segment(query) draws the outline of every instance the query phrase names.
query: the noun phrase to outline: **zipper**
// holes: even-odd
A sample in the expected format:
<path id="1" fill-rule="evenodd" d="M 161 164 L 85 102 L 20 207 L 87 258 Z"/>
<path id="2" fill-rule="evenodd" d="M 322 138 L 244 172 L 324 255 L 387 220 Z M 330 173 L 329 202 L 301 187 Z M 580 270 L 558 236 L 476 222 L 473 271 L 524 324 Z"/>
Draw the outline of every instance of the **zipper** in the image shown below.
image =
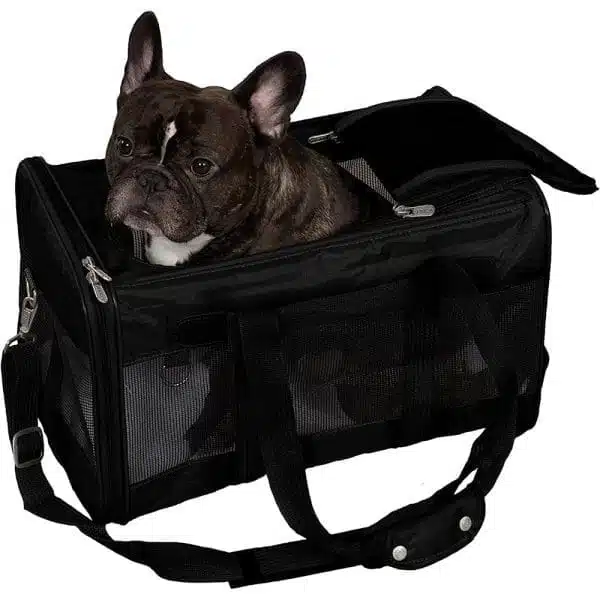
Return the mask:
<path id="1" fill-rule="evenodd" d="M 103 270 L 98 267 L 90 256 L 86 256 L 81 262 L 87 271 L 86 278 L 87 281 L 90 285 L 96 298 L 100 303 L 104 304 L 108 303 L 109 299 L 101 280 L 108 283 L 112 282 L 112 277 L 110 276 Z"/>
<path id="2" fill-rule="evenodd" d="M 467 104 L 466 102 L 452 96 L 447 97 L 432 97 L 424 99 L 420 97 L 401 100 L 394 100 L 376 104 L 369 107 L 347 111 L 341 114 L 339 119 L 335 124 L 333 130 L 311 136 L 307 139 L 307 143 L 311 145 L 331 141 L 338 143 L 342 143 L 342 135 L 344 131 L 362 119 L 382 110 L 396 106 L 409 106 L 413 104 L 419 104 L 425 101 L 428 103 L 457 103 Z"/>
<path id="3" fill-rule="evenodd" d="M 313 145 L 330 141 L 337 143 L 341 143 L 341 139 L 336 132 L 332 130 L 332 131 L 325 132 L 320 134 L 316 134 L 308 137 L 307 142 L 309 145 Z"/>
<path id="4" fill-rule="evenodd" d="M 180 280 L 232 270 L 241 267 L 253 267 L 262 263 L 269 262 L 281 261 L 305 254 L 317 251 L 322 248 L 339 248 L 351 246 L 364 242 L 393 236 L 407 229 L 417 232 L 433 227 L 441 227 L 447 224 L 459 224 L 464 219 L 484 220 L 524 206 L 524 202 L 513 198 L 482 206 L 475 206 L 470 210 L 462 212 L 459 217 L 442 213 L 436 213 L 422 219 L 418 219 L 418 225 L 409 220 L 393 217 L 377 223 L 377 231 L 371 229 L 345 235 L 342 239 L 330 240 L 322 240 L 301 246 L 292 246 L 250 257 L 242 257 L 218 264 L 212 264 L 195 267 L 184 267 L 174 272 L 170 270 L 154 275 L 143 276 L 132 280 L 118 280 L 113 284 L 119 289 L 124 289 L 144 285 L 175 280 Z"/>
<path id="5" fill-rule="evenodd" d="M 524 176 L 518 176 L 494 183 L 476 191 L 469 193 L 446 194 L 442 193 L 429 196 L 421 196 L 430 199 L 440 197 L 449 197 L 449 200 L 443 202 L 438 208 L 439 211 L 445 212 L 490 196 L 493 194 L 500 193 L 515 185 L 517 183 L 526 179 Z"/>
<path id="6" fill-rule="evenodd" d="M 25 296 L 22 302 L 19 323 L 19 334 L 22 336 L 28 334 L 30 331 L 36 316 L 38 308 L 37 290 L 30 271 L 29 268 L 25 268 L 23 272 L 25 283 Z"/>
<path id="7" fill-rule="evenodd" d="M 71 265 L 71 271 L 79 290 L 79 296 L 83 303 L 85 318 L 89 328 L 90 362 L 98 368 L 95 379 L 95 437 L 97 445 L 95 455 L 102 492 L 103 519 L 124 522 L 128 513 L 127 461 L 124 441 L 120 435 L 126 435 L 120 407 L 121 374 L 120 369 L 120 344 L 115 293 L 109 286 L 110 281 L 100 274 L 111 277 L 99 266 L 100 262 L 90 241 L 64 195 L 54 176 L 43 159 L 36 158 L 25 161 L 24 166 L 67 258 Z M 63 220 L 58 218 L 57 211 L 47 192 L 49 184 L 53 185 L 73 222 L 72 233 L 80 236 L 75 245 L 73 236 L 67 234 Z M 92 288 L 95 297 L 103 306 L 101 310 L 98 303 L 92 301 L 82 281 L 82 264 L 87 272 L 86 281 Z M 77 257 L 77 250 L 85 247 L 89 255 Z M 50 181 L 43 185 L 40 176 L 46 176 Z M 88 258 L 92 260 L 89 268 L 82 262 Z M 104 282 L 98 281 L 96 286 L 91 280 L 96 277 Z"/>
<path id="8" fill-rule="evenodd" d="M 405 220 L 421 219 L 445 222 L 470 216 L 474 212 L 488 212 L 492 206 L 496 208 L 489 214 L 495 214 L 496 210 L 501 210 L 510 204 L 515 205 L 515 199 L 503 200 L 482 206 L 476 206 L 457 217 L 449 217 L 446 211 L 447 207 L 468 204 L 505 190 L 518 181 L 529 181 L 526 177 L 515 177 L 486 187 L 470 194 L 461 194 L 451 198 L 450 202 L 438 207 L 432 204 L 423 204 L 410 206 L 393 202 L 392 207 L 395 215 L 378 220 L 376 232 L 371 226 L 365 230 L 346 234 L 338 239 L 325 239 L 299 246 L 291 246 L 252 257 L 242 257 L 230 260 L 225 263 L 204 265 L 196 267 L 181 267 L 174 271 L 163 271 L 159 274 L 142 276 L 131 282 L 120 278 L 114 283 L 119 288 L 128 288 L 140 284 L 149 284 L 156 281 L 163 281 L 193 277 L 198 274 L 211 274 L 215 272 L 229 270 L 241 265 L 252 266 L 267 261 L 284 259 L 322 248 L 331 248 L 344 246 L 376 237 L 389 235 L 409 224 Z M 435 196 L 421 196 L 428 199 Z M 411 228 L 415 228 L 415 224 L 410 223 Z"/>
<path id="9" fill-rule="evenodd" d="M 434 215 L 436 211 L 436 207 L 432 204 L 428 204 L 409 206 L 395 203 L 391 206 L 394 212 L 398 217 L 405 219 L 406 218 L 417 218 L 430 217 Z"/>
<path id="10" fill-rule="evenodd" d="M 26 267 L 23 272 L 25 283 L 25 294 L 21 303 L 17 333 L 8 340 L 4 346 L 3 354 L 16 342 L 24 341 L 29 336 L 38 308 L 38 302 L 37 291 L 30 271 Z"/>

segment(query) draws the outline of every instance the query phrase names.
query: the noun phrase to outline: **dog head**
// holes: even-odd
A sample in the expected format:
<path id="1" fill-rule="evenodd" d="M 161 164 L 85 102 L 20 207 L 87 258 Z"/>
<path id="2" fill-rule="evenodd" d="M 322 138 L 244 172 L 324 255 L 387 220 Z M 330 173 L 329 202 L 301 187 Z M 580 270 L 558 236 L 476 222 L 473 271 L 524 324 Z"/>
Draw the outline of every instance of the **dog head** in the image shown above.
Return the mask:
<path id="1" fill-rule="evenodd" d="M 268 145 L 280 143 L 286 134 L 291 115 L 302 95 L 305 79 L 304 61 L 296 52 L 283 52 L 264 62 L 231 91 L 218 86 L 201 88 L 168 76 L 163 67 L 161 37 L 157 20 L 153 13 L 144 13 L 134 25 L 129 38 L 128 57 L 118 99 L 118 112 L 106 154 L 106 165 L 110 188 L 106 209 L 107 219 L 114 224 L 120 223 L 173 243 L 186 244 L 221 236 L 236 228 L 251 213 L 259 179 L 261 160 Z"/>

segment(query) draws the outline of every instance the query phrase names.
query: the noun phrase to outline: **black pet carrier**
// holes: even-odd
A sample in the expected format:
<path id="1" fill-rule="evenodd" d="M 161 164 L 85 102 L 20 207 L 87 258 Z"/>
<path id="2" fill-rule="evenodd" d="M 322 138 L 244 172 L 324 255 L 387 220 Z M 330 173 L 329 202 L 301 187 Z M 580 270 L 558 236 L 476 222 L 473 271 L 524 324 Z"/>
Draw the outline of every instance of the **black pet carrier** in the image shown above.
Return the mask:
<path id="1" fill-rule="evenodd" d="M 294 123 L 291 134 L 335 161 L 361 199 L 366 217 L 352 230 L 326 240 L 239 259 L 173 268 L 157 267 L 134 258 L 134 243 L 109 230 L 102 215 L 108 187 L 102 160 L 50 166 L 40 158 L 25 159 L 18 168 L 16 190 L 22 264 L 20 326 L 3 355 L 4 390 L 18 483 L 27 510 L 44 518 L 74 526 L 103 545 L 169 579 L 183 581 L 226 581 L 235 587 L 354 566 L 414 569 L 432 564 L 470 543 L 483 524 L 485 496 L 494 484 L 517 436 L 535 425 L 548 356 L 543 345 L 550 253 L 550 226 L 546 202 L 532 174 L 555 188 L 582 195 L 596 191 L 595 182 L 532 140 L 470 104 L 435 87 L 421 97 Z M 305 468 L 366 453 L 483 428 L 459 477 L 425 500 L 400 509 L 364 529 L 331 534 L 314 514 Z M 266 475 L 282 516 L 302 540 L 274 546 L 227 552 L 184 544 L 112 540 L 104 526 L 107 522 L 125 523 L 140 515 Z M 38 421 L 90 519 L 56 498 L 42 471 L 44 440 Z M 474 472 L 472 483 L 460 486 Z"/>

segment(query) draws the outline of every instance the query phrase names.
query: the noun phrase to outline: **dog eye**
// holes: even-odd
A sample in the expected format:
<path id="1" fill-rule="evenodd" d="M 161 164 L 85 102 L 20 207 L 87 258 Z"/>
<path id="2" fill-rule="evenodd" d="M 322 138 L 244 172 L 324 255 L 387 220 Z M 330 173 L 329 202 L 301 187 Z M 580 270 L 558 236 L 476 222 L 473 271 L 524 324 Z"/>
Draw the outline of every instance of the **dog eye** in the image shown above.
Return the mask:
<path id="1" fill-rule="evenodd" d="M 118 153 L 122 156 L 127 157 L 132 155 L 133 149 L 133 145 L 132 141 L 125 137 L 119 136 L 116 140 L 116 145 Z"/>
<path id="2" fill-rule="evenodd" d="M 214 165 L 210 160 L 203 158 L 195 158 L 191 164 L 191 169 L 194 174 L 200 177 L 205 177 L 210 174 L 213 169 Z"/>

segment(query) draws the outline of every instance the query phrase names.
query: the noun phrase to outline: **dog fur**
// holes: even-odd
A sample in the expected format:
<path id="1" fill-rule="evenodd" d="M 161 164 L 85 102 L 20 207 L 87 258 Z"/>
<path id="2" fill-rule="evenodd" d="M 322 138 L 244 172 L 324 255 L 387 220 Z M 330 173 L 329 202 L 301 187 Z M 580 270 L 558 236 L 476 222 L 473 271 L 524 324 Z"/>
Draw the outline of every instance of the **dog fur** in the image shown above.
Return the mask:
<path id="1" fill-rule="evenodd" d="M 335 165 L 325 157 L 302 145 L 287 133 L 290 117 L 301 98 L 305 82 L 304 60 L 295 52 L 283 52 L 262 63 L 232 90 L 214 86 L 201 88 L 173 78 L 164 71 L 159 25 L 153 13 L 144 13 L 135 24 L 130 35 L 128 58 L 118 100 L 118 112 L 106 154 L 106 165 L 110 186 L 106 210 L 107 220 L 145 233 L 147 259 L 153 263 L 174 266 L 202 258 L 227 259 L 327 237 L 355 223 L 359 213 L 357 201 L 344 185 Z"/>

